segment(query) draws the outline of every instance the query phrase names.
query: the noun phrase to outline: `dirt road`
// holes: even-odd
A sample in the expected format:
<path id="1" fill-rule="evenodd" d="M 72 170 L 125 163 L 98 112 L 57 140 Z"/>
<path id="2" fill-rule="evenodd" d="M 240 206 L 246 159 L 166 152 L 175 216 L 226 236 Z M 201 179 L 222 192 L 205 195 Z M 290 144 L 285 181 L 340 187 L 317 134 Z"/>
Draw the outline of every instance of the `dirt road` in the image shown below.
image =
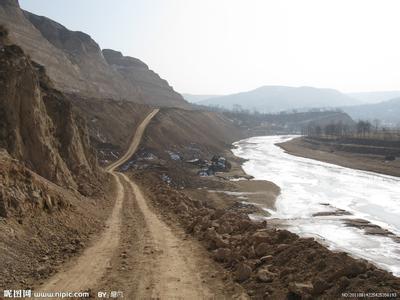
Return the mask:
<path id="1" fill-rule="evenodd" d="M 129 149 L 119 160 L 108 166 L 106 170 L 114 176 L 116 183 L 116 201 L 111 215 L 106 224 L 106 228 L 102 234 L 93 240 L 91 245 L 86 249 L 80 257 L 71 261 L 59 272 L 37 290 L 44 291 L 81 291 L 90 289 L 103 291 L 109 289 L 123 291 L 125 298 L 133 299 L 181 299 L 232 298 L 240 288 L 232 283 L 226 283 L 227 278 L 223 275 L 224 271 L 214 264 L 206 252 L 197 242 L 188 240 L 180 230 L 169 226 L 149 207 L 144 196 L 139 187 L 126 175 L 114 170 L 127 161 L 137 150 L 145 130 L 151 120 L 157 113 L 159 109 L 154 109 L 138 127 Z"/>
<path id="2" fill-rule="evenodd" d="M 128 160 L 136 151 L 140 143 L 145 130 L 147 126 L 151 120 L 159 111 L 159 109 L 154 109 L 143 121 L 138 127 L 134 136 L 131 144 L 125 154 L 120 158 L 116 161 L 109 165 L 106 169 L 108 172 L 112 172 L 119 166 L 120 166 Z"/>
<path id="3" fill-rule="evenodd" d="M 136 299 L 147 299 L 149 298 L 158 299 L 162 298 L 167 299 L 198 299 L 211 298 L 213 294 L 208 287 L 202 284 L 202 279 L 199 273 L 197 264 L 192 262 L 195 254 L 189 247 L 182 247 L 182 240 L 174 234 L 172 230 L 163 222 L 159 218 L 149 207 L 139 187 L 125 175 L 122 175 L 129 184 L 135 195 L 138 206 L 144 218 L 146 231 L 144 232 L 146 244 L 145 247 L 145 253 L 150 253 L 154 254 L 153 256 L 145 255 L 141 260 L 142 271 L 144 276 L 135 293 Z"/>
<path id="4" fill-rule="evenodd" d="M 79 291 L 91 288 L 95 285 L 103 275 L 109 265 L 114 252 L 119 244 L 121 228 L 121 209 L 126 192 L 121 182 L 122 175 L 113 171 L 127 161 L 135 152 L 139 145 L 146 127 L 153 117 L 157 114 L 159 110 L 155 109 L 148 115 L 138 127 L 134 137 L 130 146 L 126 153 L 119 159 L 105 169 L 112 174 L 116 182 L 116 201 L 112 212 L 106 223 L 106 228 L 103 232 L 84 252 L 79 258 L 65 266 L 64 270 L 58 273 L 42 286 L 41 285 L 40 290 L 47 291 Z"/>
<path id="5" fill-rule="evenodd" d="M 112 213 L 106 223 L 106 228 L 100 236 L 85 250 L 81 256 L 67 264 L 62 271 L 58 273 L 37 290 L 44 291 L 80 291 L 85 290 L 96 284 L 103 274 L 109 264 L 114 251 L 118 247 L 120 238 L 121 214 L 121 209 L 124 197 L 124 190 L 118 175 L 114 175 L 116 180 L 117 189 L 116 201 Z"/>

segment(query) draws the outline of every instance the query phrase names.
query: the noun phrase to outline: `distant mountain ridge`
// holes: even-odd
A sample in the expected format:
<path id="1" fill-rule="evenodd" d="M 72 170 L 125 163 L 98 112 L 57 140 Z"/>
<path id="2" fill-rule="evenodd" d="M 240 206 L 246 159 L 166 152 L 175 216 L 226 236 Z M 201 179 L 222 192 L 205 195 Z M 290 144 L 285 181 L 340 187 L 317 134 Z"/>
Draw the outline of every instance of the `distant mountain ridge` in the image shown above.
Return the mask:
<path id="1" fill-rule="evenodd" d="M 373 104 L 367 104 L 348 107 L 343 107 L 342 110 L 349 114 L 354 120 L 363 119 L 372 121 L 376 119 L 380 120 L 384 125 L 395 126 L 400 126 L 400 97 L 393 99 Z"/>
<path id="2" fill-rule="evenodd" d="M 321 107 L 335 107 L 360 104 L 360 102 L 336 90 L 332 89 L 305 87 L 271 86 L 264 86 L 251 91 L 228 95 L 218 97 L 210 98 L 197 102 L 197 104 L 213 106 L 219 106 L 228 109 L 232 109 L 239 106 L 245 109 L 256 110 L 263 112 L 276 112 L 285 110 L 298 109 Z"/>
<path id="3" fill-rule="evenodd" d="M 49 76 L 57 88 L 64 92 L 71 93 L 77 93 L 83 96 L 98 98 L 124 99 L 133 102 L 158 106 L 187 107 L 190 106 L 179 93 L 175 92 L 171 86 L 157 74 L 148 68 L 146 64 L 135 58 L 123 56 L 120 52 L 111 50 L 102 50 L 96 42 L 87 34 L 79 31 L 71 31 L 62 25 L 46 17 L 38 16 L 20 8 L 17 0 L 1 0 L 0 5 L 0 23 L 8 28 L 11 42 L 20 45 L 32 58 L 36 62 L 44 66 Z"/>
<path id="4" fill-rule="evenodd" d="M 400 96 L 400 91 L 377 91 L 373 92 L 363 92 L 347 93 L 347 95 L 356 99 L 357 99 L 363 103 L 368 104 L 377 103 L 390 100 L 395 98 L 399 98 Z"/>

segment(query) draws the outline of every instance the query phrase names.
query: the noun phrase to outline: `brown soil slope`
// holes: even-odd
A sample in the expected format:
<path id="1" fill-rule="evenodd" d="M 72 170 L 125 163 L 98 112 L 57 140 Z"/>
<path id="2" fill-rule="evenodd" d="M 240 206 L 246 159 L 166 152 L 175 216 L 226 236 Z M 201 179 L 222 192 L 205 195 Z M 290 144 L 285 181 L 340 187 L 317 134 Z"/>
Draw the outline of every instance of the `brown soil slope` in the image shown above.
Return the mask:
<path id="1" fill-rule="evenodd" d="M 109 202 L 105 200 L 105 196 L 98 193 L 96 197 L 91 199 L 83 197 L 78 193 L 63 188 L 34 173 L 9 155 L 3 148 L 0 152 L 0 258 L 1 265 L 0 272 L 0 289 L 14 289 L 29 288 L 53 274 L 57 267 L 81 251 L 84 247 L 89 237 L 103 228 L 104 220 L 109 213 Z"/>
<path id="2" fill-rule="evenodd" d="M 127 101 L 117 101 L 110 99 L 105 99 L 83 98 L 76 95 L 69 95 L 74 105 L 85 118 L 88 125 L 89 134 L 92 144 L 96 149 L 98 154 L 99 159 L 103 164 L 107 164 L 110 160 L 114 160 L 126 151 L 133 137 L 132 135 L 136 130 L 138 126 L 148 114 L 151 110 L 150 106 L 138 104 Z"/>
<path id="3" fill-rule="evenodd" d="M 147 136 L 144 142 L 144 146 L 149 149 L 154 150 L 160 157 L 169 158 L 169 154 L 165 150 L 181 152 L 198 152 L 204 155 L 212 155 L 216 153 L 222 152 L 231 147 L 231 143 L 245 136 L 231 121 L 220 114 L 214 112 L 202 111 L 193 111 L 181 109 L 167 108 L 163 108 L 149 127 Z"/>

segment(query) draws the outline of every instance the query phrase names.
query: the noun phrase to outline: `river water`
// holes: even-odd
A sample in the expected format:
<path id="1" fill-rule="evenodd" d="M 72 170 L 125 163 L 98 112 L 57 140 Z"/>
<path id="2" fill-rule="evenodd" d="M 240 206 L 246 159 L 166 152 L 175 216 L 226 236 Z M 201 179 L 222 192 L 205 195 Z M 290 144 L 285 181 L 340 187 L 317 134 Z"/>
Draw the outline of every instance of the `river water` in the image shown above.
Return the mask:
<path id="1" fill-rule="evenodd" d="M 307 237 L 311 236 L 316 238 L 333 250 L 339 250 L 347 252 L 357 257 L 366 259 L 400 277 L 400 243 L 390 237 L 371 235 L 367 235 L 364 230 L 358 228 L 346 226 L 345 219 L 363 219 L 390 231 L 400 237 L 400 178 L 360 170 L 356 170 L 288 154 L 274 144 L 290 140 L 296 136 L 263 136 L 246 139 L 235 143 L 233 153 L 237 156 L 248 160 L 243 165 L 244 171 L 256 179 L 272 181 L 281 188 L 281 193 L 276 202 L 276 210 L 272 212 L 271 218 L 277 218 L 283 220 L 288 230 Z M 312 216 L 316 213 L 338 210 L 342 209 L 352 214 L 337 216 Z"/>

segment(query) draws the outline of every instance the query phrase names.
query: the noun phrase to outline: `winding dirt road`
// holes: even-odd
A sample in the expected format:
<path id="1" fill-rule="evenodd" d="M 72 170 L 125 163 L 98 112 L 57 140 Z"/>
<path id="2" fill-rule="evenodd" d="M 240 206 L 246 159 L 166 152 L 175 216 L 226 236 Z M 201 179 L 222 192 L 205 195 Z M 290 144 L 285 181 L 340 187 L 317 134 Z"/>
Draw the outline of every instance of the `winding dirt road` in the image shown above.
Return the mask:
<path id="1" fill-rule="evenodd" d="M 134 136 L 131 144 L 126 152 L 123 156 L 113 163 L 109 165 L 106 169 L 107 171 L 112 173 L 118 167 L 125 163 L 136 151 L 142 139 L 145 130 L 148 125 L 152 119 L 159 111 L 159 109 L 154 109 L 142 122 L 138 127 Z"/>
<path id="2" fill-rule="evenodd" d="M 126 153 L 119 159 L 106 168 L 116 181 L 116 199 L 114 208 L 106 224 L 106 228 L 78 258 L 70 261 L 63 269 L 40 287 L 40 291 L 82 291 L 86 290 L 99 291 L 123 291 L 125 299 L 213 299 L 244 298 L 241 289 L 227 278 L 225 271 L 211 260 L 206 250 L 196 241 L 189 239 L 181 229 L 169 226 L 156 214 L 147 202 L 139 186 L 126 175 L 115 171 L 120 166 L 130 159 L 137 149 L 147 126 L 159 110 L 155 108 L 144 120 L 137 129 L 131 144 Z"/>
<path id="3" fill-rule="evenodd" d="M 106 223 L 106 228 L 98 239 L 87 248 L 80 257 L 54 276 L 39 289 L 45 291 L 80 291 L 89 289 L 96 285 L 105 272 L 108 266 L 115 250 L 119 245 L 121 229 L 121 210 L 126 192 L 121 181 L 122 175 L 114 171 L 129 159 L 136 151 L 139 145 L 145 130 L 152 118 L 158 113 L 159 109 L 154 109 L 143 121 L 137 128 L 135 135 L 129 148 L 123 156 L 106 168 L 106 171 L 112 174 L 116 182 L 116 201 L 112 212 Z"/>

